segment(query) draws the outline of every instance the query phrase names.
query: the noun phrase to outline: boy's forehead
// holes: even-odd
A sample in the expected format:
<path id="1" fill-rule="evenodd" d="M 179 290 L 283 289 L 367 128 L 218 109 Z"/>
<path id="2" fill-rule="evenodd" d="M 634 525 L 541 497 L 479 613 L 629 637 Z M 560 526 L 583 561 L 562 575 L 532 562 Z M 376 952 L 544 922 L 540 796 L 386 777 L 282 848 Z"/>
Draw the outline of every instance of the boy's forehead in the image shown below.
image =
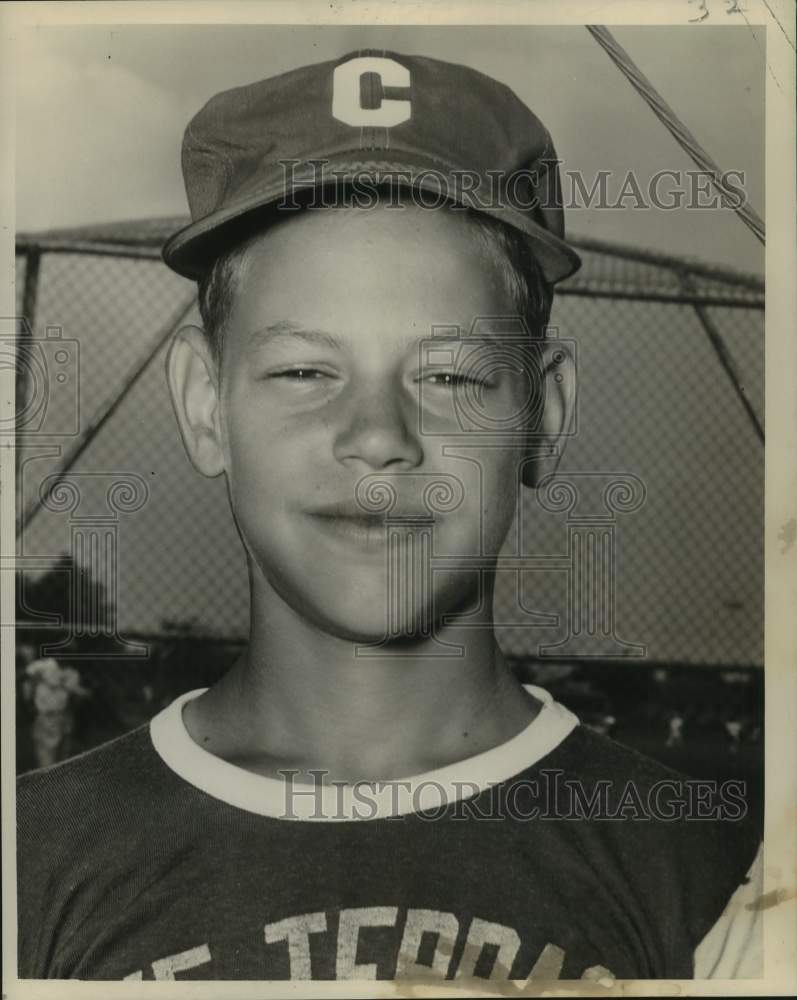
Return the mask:
<path id="1" fill-rule="evenodd" d="M 403 327 L 415 331 L 416 337 L 450 337 L 457 328 L 462 336 L 503 336 L 507 323 L 493 319 L 515 312 L 504 272 L 511 266 L 508 259 L 486 253 L 484 242 L 463 213 L 431 211 L 415 208 L 399 211 L 383 208 L 369 211 L 347 209 L 305 213 L 257 235 L 244 249 L 233 284 L 233 313 L 258 346 L 294 335 L 309 340 L 309 334 L 341 335 L 362 325 L 388 330 Z"/>
<path id="2" fill-rule="evenodd" d="M 341 207 L 305 210 L 261 228 L 243 245 L 237 268 L 241 281 L 263 281 L 275 276 L 283 280 L 288 272 L 298 280 L 313 281 L 317 291 L 320 279 L 331 276 L 341 293 L 358 285 L 380 287 L 384 291 L 410 284 L 409 279 L 430 269 L 439 278 L 447 276 L 456 281 L 464 272 L 484 272 L 490 279 L 499 276 L 510 263 L 506 254 L 490 254 L 481 232 L 468 214 L 448 207 L 430 209 L 408 203 L 397 206 L 379 202 L 369 208 Z"/>
<path id="3" fill-rule="evenodd" d="M 249 247 L 267 249 L 277 242 L 282 253 L 285 247 L 297 248 L 299 252 L 308 252 L 318 241 L 333 240 L 337 248 L 361 245 L 365 241 L 379 240 L 388 251 L 392 244 L 426 244 L 438 242 L 460 245 L 467 235 L 475 243 L 476 227 L 470 215 L 458 207 L 449 203 L 432 206 L 421 205 L 403 190 L 392 194 L 379 194 L 366 206 L 332 204 L 303 206 L 299 211 L 279 215 L 267 220 L 246 242 Z"/>

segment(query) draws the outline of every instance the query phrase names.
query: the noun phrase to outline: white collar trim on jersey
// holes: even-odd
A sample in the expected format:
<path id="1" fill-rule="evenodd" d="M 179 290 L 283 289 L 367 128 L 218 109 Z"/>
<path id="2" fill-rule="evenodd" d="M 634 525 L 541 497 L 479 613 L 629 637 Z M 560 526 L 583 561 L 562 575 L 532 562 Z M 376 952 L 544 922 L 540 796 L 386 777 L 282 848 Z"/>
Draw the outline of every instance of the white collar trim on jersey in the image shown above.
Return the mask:
<path id="1" fill-rule="evenodd" d="M 184 724 L 182 710 L 187 702 L 203 693 L 205 689 L 198 689 L 181 695 L 151 720 L 150 733 L 154 748 L 167 766 L 182 779 L 209 795 L 230 805 L 259 815 L 285 819 L 328 821 L 369 820 L 439 809 L 452 802 L 472 798 L 488 788 L 512 777 L 543 758 L 559 745 L 579 723 L 576 716 L 552 698 L 546 690 L 526 684 L 525 689 L 543 704 L 541 710 L 532 722 L 511 739 L 486 751 L 438 769 L 395 780 L 349 784 L 338 782 L 314 785 L 297 783 L 256 774 L 225 761 L 205 750 L 193 741 Z"/>

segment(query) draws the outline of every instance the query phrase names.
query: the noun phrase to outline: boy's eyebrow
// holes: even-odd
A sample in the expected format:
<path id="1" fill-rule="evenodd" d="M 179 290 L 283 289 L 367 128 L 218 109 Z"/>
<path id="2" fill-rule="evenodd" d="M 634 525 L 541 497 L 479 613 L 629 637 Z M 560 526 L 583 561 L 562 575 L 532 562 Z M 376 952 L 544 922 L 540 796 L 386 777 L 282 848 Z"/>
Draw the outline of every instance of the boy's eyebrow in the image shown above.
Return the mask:
<path id="1" fill-rule="evenodd" d="M 249 336 L 248 344 L 251 349 L 258 349 L 281 337 L 295 338 L 311 344 L 322 344 L 339 350 L 343 345 L 341 339 L 330 332 L 314 329 L 306 329 L 292 320 L 280 320 L 261 328 L 254 330 Z M 467 343 L 469 338 L 463 337 L 456 332 L 419 336 L 415 342 L 416 346 L 422 344 L 431 347 L 438 344 L 452 343 Z M 500 340 L 500 336 L 491 336 L 490 330 L 485 330 L 477 340 L 488 339 Z"/>
<path id="2" fill-rule="evenodd" d="M 290 337 L 300 339 L 306 342 L 317 344 L 321 343 L 338 349 L 341 345 L 340 339 L 328 332 L 320 330 L 305 329 L 291 320 L 281 320 L 265 327 L 257 329 L 249 335 L 249 347 L 254 348 L 259 348 L 279 337 Z"/>

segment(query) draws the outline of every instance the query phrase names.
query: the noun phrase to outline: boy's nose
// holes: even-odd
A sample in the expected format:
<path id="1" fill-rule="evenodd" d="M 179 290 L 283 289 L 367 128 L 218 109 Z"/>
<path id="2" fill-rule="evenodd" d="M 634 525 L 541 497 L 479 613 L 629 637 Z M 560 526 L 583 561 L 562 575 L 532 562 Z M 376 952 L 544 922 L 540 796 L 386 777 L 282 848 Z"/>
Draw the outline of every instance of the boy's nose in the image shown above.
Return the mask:
<path id="1" fill-rule="evenodd" d="M 354 394 L 347 402 L 335 441 L 334 452 L 336 459 L 346 464 L 360 464 L 374 470 L 412 468 L 417 467 L 423 459 L 423 451 L 418 433 L 417 404 L 410 400 L 401 400 L 388 386 L 380 386 L 363 393 Z"/>

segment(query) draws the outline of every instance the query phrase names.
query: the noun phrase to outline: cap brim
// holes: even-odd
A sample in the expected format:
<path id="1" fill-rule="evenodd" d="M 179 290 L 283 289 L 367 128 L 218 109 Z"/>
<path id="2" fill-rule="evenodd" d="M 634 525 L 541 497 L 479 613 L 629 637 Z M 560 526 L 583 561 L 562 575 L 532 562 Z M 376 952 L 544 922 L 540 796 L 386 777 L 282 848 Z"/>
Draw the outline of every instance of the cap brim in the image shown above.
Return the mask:
<path id="1" fill-rule="evenodd" d="M 224 207 L 190 224 L 173 235 L 162 248 L 163 259 L 172 270 L 189 279 L 198 280 L 205 274 L 215 258 L 256 230 L 259 223 L 265 226 L 271 222 L 290 217 L 299 207 L 295 199 L 297 193 L 316 190 L 324 185 L 302 184 L 288 187 L 281 176 Z M 571 246 L 538 223 L 527 214 L 509 205 L 497 204 L 475 204 L 458 201 L 463 204 L 498 220 L 522 232 L 531 242 L 535 257 L 546 281 L 552 284 L 567 278 L 578 270 L 582 259 Z M 342 185 L 360 183 L 365 175 L 400 176 L 400 185 L 440 195 L 440 186 L 430 176 L 441 176 L 439 169 L 432 175 L 428 166 L 389 163 L 379 164 L 377 169 L 372 169 L 373 160 L 366 168 L 341 169 L 330 159 L 329 164 L 335 168 L 335 183 Z M 457 199 L 445 198 L 457 204 Z"/>

